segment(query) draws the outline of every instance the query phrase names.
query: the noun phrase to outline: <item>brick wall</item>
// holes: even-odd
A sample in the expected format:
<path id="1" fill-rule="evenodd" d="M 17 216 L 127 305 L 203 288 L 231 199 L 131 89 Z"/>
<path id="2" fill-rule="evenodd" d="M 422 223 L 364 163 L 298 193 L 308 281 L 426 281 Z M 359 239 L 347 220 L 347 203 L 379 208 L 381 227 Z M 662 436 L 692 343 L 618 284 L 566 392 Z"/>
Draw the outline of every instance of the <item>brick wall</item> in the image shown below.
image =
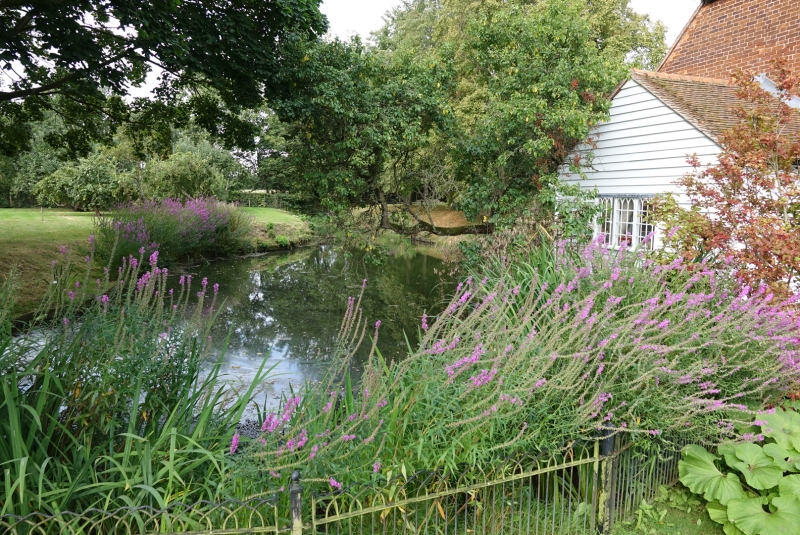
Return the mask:
<path id="1" fill-rule="evenodd" d="M 800 73 L 800 0 L 715 0 L 703 6 L 661 67 L 658 72 L 726 79 L 738 68 L 758 74 L 769 71 L 769 62 L 776 57 L 786 57 L 789 61 L 789 66 L 796 72 Z"/>

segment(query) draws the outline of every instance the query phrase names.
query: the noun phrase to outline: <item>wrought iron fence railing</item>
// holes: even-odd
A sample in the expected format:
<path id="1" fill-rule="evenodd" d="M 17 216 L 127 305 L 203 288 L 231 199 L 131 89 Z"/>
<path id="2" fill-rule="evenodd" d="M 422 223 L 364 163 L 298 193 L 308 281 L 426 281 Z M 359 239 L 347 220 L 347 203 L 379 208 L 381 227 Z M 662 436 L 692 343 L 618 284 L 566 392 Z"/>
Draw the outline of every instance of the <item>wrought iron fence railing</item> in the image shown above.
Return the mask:
<path id="1" fill-rule="evenodd" d="M 24 517 L 0 516 L 0 532 L 16 535 L 48 535 L 58 533 L 70 535 L 170 533 L 192 535 L 219 534 L 366 535 L 501 535 L 512 534 L 539 535 L 579 535 L 609 532 L 615 521 L 628 518 L 636 512 L 642 500 L 652 500 L 661 486 L 677 482 L 678 447 L 653 449 L 636 448 L 622 435 L 580 445 L 575 444 L 554 455 L 524 456 L 508 460 L 487 471 L 467 471 L 457 475 L 438 472 L 421 472 L 363 485 L 353 485 L 331 493 L 304 492 L 297 472 L 289 491 L 288 501 L 277 496 L 256 498 L 243 502 L 176 504 L 162 510 L 144 507 L 119 509 L 115 511 L 88 510 L 80 513 L 32 514 Z"/>

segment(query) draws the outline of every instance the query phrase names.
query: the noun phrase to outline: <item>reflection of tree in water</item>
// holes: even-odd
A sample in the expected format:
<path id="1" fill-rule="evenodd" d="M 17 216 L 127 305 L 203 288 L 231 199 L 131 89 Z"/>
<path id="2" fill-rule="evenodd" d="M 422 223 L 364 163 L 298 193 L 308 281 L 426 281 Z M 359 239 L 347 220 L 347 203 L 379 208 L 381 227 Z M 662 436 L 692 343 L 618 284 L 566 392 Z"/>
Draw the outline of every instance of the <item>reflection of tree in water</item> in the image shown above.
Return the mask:
<path id="1" fill-rule="evenodd" d="M 404 330 L 412 344 L 416 343 L 419 320 L 423 312 L 434 313 L 441 309 L 442 292 L 452 291 L 451 281 L 444 281 L 433 270 L 441 267 L 441 261 L 415 253 L 401 257 L 389 255 L 381 265 L 364 263 L 362 252 L 347 253 L 337 248 L 323 246 L 297 253 L 272 256 L 255 260 L 224 262 L 212 265 L 195 275 L 221 284 L 220 296 L 226 299 L 215 330 L 215 338 L 220 341 L 231 328 L 230 350 L 266 354 L 270 351 L 303 360 L 324 359 L 330 355 L 345 309 L 348 296 L 357 296 L 364 278 L 370 280 L 361 306 L 372 324 L 379 318 L 382 322 L 379 347 L 387 359 L 402 356 L 406 347 Z"/>

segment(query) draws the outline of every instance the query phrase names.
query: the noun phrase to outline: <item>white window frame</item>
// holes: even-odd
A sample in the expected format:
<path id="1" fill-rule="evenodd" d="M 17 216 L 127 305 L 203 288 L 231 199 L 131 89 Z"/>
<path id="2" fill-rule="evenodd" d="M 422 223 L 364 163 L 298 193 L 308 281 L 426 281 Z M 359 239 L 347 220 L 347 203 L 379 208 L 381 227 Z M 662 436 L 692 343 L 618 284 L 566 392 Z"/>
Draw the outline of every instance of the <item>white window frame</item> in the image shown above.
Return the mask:
<path id="1" fill-rule="evenodd" d="M 644 238 L 651 232 L 655 232 L 655 225 L 646 222 L 646 217 L 652 197 L 648 196 L 626 195 L 613 196 L 609 195 L 601 195 L 598 201 L 601 205 L 601 209 L 596 226 L 596 234 L 605 234 L 604 243 L 607 248 L 617 249 L 625 245 L 629 248 L 637 248 L 641 246 Z M 643 246 L 650 251 L 654 246 L 655 236 Z"/>

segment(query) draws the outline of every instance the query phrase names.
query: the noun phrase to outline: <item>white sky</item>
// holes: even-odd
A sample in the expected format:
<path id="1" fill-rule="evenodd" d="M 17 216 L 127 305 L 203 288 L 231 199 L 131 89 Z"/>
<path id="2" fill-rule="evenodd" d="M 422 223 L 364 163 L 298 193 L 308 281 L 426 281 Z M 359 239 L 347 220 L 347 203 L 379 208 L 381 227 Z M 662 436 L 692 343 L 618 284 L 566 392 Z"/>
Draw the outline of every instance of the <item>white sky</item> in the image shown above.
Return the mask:
<path id="1" fill-rule="evenodd" d="M 366 38 L 371 31 L 378 29 L 383 24 L 382 15 L 402 2 L 398 0 L 324 0 L 321 6 L 321 11 L 328 16 L 331 34 L 344 38 L 356 33 Z M 668 27 L 667 42 L 670 46 L 699 4 L 701 0 L 630 0 L 630 6 L 638 12 L 649 14 L 652 19 L 662 21 Z"/>

